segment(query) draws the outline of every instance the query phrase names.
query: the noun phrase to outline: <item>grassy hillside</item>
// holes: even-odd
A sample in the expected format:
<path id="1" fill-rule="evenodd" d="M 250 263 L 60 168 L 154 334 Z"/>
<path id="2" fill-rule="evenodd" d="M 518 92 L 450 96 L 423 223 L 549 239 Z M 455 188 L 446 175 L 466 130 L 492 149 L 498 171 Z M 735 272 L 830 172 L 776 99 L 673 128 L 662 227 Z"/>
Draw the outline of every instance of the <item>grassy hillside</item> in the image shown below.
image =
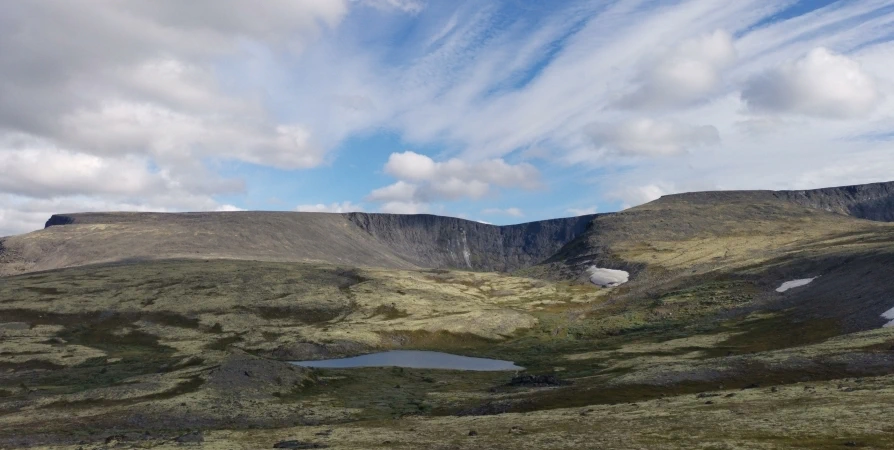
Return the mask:
<path id="1" fill-rule="evenodd" d="M 401 448 L 843 448 L 891 448 L 890 402 L 894 400 L 894 331 L 880 315 L 894 306 L 894 224 L 874 222 L 793 203 L 771 192 L 726 192 L 674 195 L 618 214 L 501 229 L 448 220 L 392 217 L 379 222 L 338 215 L 259 214 L 212 216 L 96 216 L 5 240 L 1 258 L 30 270 L 49 264 L 77 266 L 0 278 L 0 448 L 43 445 L 53 448 L 175 448 L 201 438 L 200 448 Z M 284 361 L 353 355 L 387 349 L 420 349 L 510 360 L 526 368 L 524 374 L 385 368 L 311 370 L 291 366 Z M 419 268 L 420 259 L 447 265 L 463 231 L 469 248 L 526 268 L 510 273 Z M 589 265 L 631 271 L 629 283 L 604 290 L 581 280 Z M 528 267 L 538 254 L 566 239 L 569 243 L 543 264 Z M 500 248 L 527 236 L 538 237 L 521 253 L 500 253 Z M 131 260 L 82 265 L 106 255 L 132 254 Z M 775 290 L 785 281 L 810 278 L 812 283 L 783 292 Z M 290 261 L 296 255 L 320 255 L 320 261 Z M 496 259 L 478 258 L 474 264 L 495 264 Z"/>

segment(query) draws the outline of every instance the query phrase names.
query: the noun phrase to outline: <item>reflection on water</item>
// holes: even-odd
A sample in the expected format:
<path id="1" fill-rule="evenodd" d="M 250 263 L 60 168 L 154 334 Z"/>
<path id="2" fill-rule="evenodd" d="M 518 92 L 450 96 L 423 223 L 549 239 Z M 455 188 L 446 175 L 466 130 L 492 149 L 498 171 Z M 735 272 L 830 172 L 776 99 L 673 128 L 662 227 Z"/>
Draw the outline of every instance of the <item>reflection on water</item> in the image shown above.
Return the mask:
<path id="1" fill-rule="evenodd" d="M 509 361 L 461 356 L 446 353 L 429 351 L 404 351 L 400 350 L 376 353 L 347 358 L 310 361 L 295 361 L 291 363 L 299 366 L 321 368 L 391 367 L 390 366 L 398 367 L 428 369 L 442 369 L 480 371 L 491 371 L 520 370 L 525 369 Z"/>

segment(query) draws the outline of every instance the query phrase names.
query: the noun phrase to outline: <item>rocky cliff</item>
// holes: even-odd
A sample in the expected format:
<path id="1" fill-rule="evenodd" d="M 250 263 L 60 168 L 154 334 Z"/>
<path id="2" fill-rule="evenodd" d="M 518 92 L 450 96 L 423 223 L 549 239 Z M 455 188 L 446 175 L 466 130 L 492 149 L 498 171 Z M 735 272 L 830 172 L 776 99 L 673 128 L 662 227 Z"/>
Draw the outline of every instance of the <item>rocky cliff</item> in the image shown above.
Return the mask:
<path id="1" fill-rule="evenodd" d="M 352 222 L 375 238 L 416 264 L 425 267 L 455 268 L 490 271 L 509 271 L 539 263 L 549 257 L 564 245 L 584 232 L 595 215 L 556 219 L 505 226 L 496 226 L 456 218 L 427 215 L 405 215 L 352 213 L 347 215 Z"/>
<path id="2" fill-rule="evenodd" d="M 86 213 L 53 215 L 47 222 L 44 230 L 5 239 L 4 245 L 22 257 L 4 263 L 6 273 L 50 269 L 96 263 L 138 259 L 200 258 L 251 259 L 270 261 L 315 261 L 358 266 L 393 268 L 435 268 L 492 271 L 509 271 L 533 265 L 546 259 L 567 243 L 584 232 L 595 215 L 547 220 L 508 226 L 496 226 L 462 219 L 429 215 L 404 215 L 357 213 L 339 214 L 281 212 L 217 212 L 213 213 Z"/>
<path id="3" fill-rule="evenodd" d="M 809 190 L 785 191 L 778 191 L 773 193 L 779 198 L 793 202 L 801 205 L 870 220 L 890 222 L 894 220 L 894 182 L 866 184 Z"/>

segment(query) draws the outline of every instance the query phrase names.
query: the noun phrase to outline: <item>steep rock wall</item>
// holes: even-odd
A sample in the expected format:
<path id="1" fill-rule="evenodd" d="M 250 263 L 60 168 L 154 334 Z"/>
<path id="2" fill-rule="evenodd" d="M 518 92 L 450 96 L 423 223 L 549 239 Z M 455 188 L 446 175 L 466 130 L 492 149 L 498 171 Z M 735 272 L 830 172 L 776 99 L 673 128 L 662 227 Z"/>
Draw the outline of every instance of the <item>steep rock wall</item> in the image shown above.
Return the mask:
<path id="1" fill-rule="evenodd" d="M 12 238 L 28 248 L 37 270 L 127 259 L 186 257 L 197 258 L 205 257 L 291 261 L 311 260 L 362 266 L 398 268 L 441 268 L 490 271 L 510 271 L 542 262 L 571 240 L 585 232 L 595 215 L 548 220 L 507 226 L 496 226 L 457 218 L 428 215 L 403 215 L 358 213 L 336 214 L 283 212 L 151 213 L 86 213 L 53 215 L 46 223 L 46 229 L 31 234 L 33 239 Z"/>
<path id="2" fill-rule="evenodd" d="M 778 198 L 797 203 L 801 205 L 870 220 L 890 222 L 894 221 L 894 182 L 887 182 L 860 185 L 836 187 L 810 190 L 778 191 L 774 193 Z"/>
<path id="3" fill-rule="evenodd" d="M 351 213 L 347 217 L 359 227 L 408 259 L 424 267 L 454 268 L 493 271 L 509 271 L 539 263 L 549 257 L 565 244 L 583 233 L 596 215 L 547 220 L 506 226 L 496 226 L 462 219 L 429 215 L 406 215 Z"/>

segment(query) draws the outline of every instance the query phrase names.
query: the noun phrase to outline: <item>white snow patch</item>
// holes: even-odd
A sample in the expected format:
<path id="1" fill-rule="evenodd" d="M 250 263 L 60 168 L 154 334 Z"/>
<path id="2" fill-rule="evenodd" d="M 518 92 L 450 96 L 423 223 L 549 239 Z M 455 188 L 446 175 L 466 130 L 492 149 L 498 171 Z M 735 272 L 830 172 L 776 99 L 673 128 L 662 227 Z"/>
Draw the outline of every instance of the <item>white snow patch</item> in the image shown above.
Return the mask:
<path id="1" fill-rule="evenodd" d="M 591 282 L 602 287 L 614 287 L 626 283 L 629 279 L 629 273 L 625 271 L 621 270 L 608 269 L 604 268 L 599 268 L 595 266 L 590 266 L 587 270 Z"/>
<path id="2" fill-rule="evenodd" d="M 818 277 L 812 277 L 814 278 L 798 279 L 784 282 L 775 290 L 781 293 L 789 290 L 793 288 L 804 286 L 812 282 L 812 281 Z"/>
<path id="3" fill-rule="evenodd" d="M 881 314 L 881 318 L 882 317 L 891 321 L 889 322 L 882 327 L 894 327 L 894 308 L 891 309 Z"/>

